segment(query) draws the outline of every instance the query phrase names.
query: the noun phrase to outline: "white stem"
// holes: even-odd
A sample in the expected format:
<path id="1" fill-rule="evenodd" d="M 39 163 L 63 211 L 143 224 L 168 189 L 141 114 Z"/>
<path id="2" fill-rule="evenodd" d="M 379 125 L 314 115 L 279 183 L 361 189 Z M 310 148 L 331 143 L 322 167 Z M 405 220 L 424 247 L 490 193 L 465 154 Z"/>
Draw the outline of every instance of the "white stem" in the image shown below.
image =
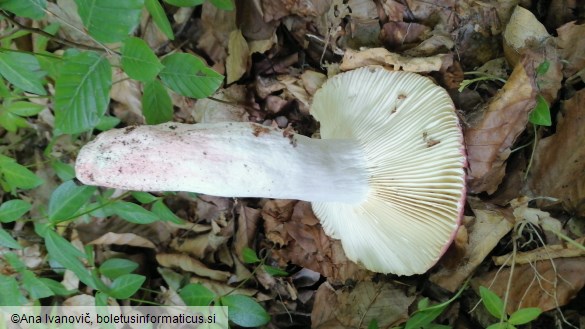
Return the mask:
<path id="1" fill-rule="evenodd" d="M 358 142 L 354 140 L 327 140 L 313 139 L 300 135 L 288 133 L 282 130 L 250 123 L 185 124 L 169 123 L 156 126 L 143 126 L 112 130 L 101 134 L 92 142 L 83 147 L 77 159 L 76 170 L 78 179 L 86 184 L 145 191 L 187 191 L 226 197 L 259 197 L 313 201 L 359 203 L 365 199 L 369 191 L 365 158 Z"/>

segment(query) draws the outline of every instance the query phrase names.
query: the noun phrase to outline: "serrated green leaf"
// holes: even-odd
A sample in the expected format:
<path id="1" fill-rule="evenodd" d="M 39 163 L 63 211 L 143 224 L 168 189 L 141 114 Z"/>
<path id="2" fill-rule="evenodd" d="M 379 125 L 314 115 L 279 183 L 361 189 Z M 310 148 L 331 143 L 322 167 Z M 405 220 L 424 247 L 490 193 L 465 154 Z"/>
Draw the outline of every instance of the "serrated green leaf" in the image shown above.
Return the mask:
<path id="1" fill-rule="evenodd" d="M 111 67 L 106 58 L 94 52 L 84 52 L 66 59 L 56 83 L 55 100 L 55 125 L 61 132 L 71 134 L 87 131 L 95 126 L 105 114 L 110 100 L 109 94 L 112 83 L 111 79 L 112 75 Z"/>
<path id="2" fill-rule="evenodd" d="M 101 131 L 105 131 L 109 130 L 113 128 L 119 124 L 121 120 L 116 117 L 110 116 L 104 116 L 102 117 L 101 117 L 98 123 L 95 127 L 97 130 Z"/>
<path id="3" fill-rule="evenodd" d="M 115 279 L 112 283 L 108 292 L 111 297 L 118 299 L 126 299 L 130 297 L 136 293 L 140 288 L 144 282 L 146 278 L 144 276 L 135 274 L 125 274 Z"/>
<path id="4" fill-rule="evenodd" d="M 142 108 L 147 124 L 157 124 L 171 121 L 173 117 L 173 108 L 172 101 L 165 87 L 161 84 L 159 80 L 154 80 L 149 82 L 145 83 L 142 99 Z"/>
<path id="5" fill-rule="evenodd" d="M 31 171 L 25 167 L 15 162 L 6 161 L 8 162 L 2 162 L 2 166 L 0 166 L 0 174 L 11 190 L 22 189 L 31 189 L 36 187 L 42 184 L 43 180 L 38 177 Z"/>
<path id="6" fill-rule="evenodd" d="M 84 25 L 87 29 L 90 35 L 100 42 L 108 43 L 112 43 L 121 41 L 131 33 L 132 33 L 137 26 L 139 22 L 141 11 L 144 4 L 144 0 L 98 0 L 74 0 L 78 7 L 78 13 Z"/>
<path id="7" fill-rule="evenodd" d="M 165 36 L 170 40 L 174 40 L 174 34 L 170 23 L 163 8 L 158 0 L 145 0 L 145 5 L 147 10 L 150 14 L 153 20 L 156 25 Z"/>
<path id="8" fill-rule="evenodd" d="M 179 217 L 174 214 L 164 203 L 162 199 L 158 199 L 152 206 L 151 211 L 157 215 L 161 220 L 165 221 L 169 221 L 177 224 L 181 224 L 185 222 Z"/>
<path id="9" fill-rule="evenodd" d="M 7 223 L 12 222 L 17 220 L 21 217 L 31 209 L 31 204 L 23 200 L 18 199 L 12 200 L 5 202 L 0 205 L 0 222 Z"/>
<path id="10" fill-rule="evenodd" d="M 503 302 L 500 297 L 490 290 L 480 285 L 479 291 L 480 289 L 480 295 L 482 299 L 483 303 L 485 307 L 491 315 L 499 319 L 503 318 L 503 310 L 504 306 Z"/>
<path id="11" fill-rule="evenodd" d="M 18 16 L 20 16 L 38 20 L 45 16 L 45 10 L 47 5 L 46 0 L 4 0 L 0 2 L 0 8 L 4 9 L 13 13 Z"/>
<path id="12" fill-rule="evenodd" d="M 234 323 L 243 327 L 258 327 L 267 324 L 270 320 L 270 316 L 257 301 L 250 297 L 242 295 L 228 295 L 220 298 L 220 302 L 222 306 L 228 306 L 228 318 Z"/>
<path id="13" fill-rule="evenodd" d="M 48 95 L 43 85 L 43 78 L 45 74 L 41 69 L 38 61 L 36 57 L 30 54 L 13 52 L 0 52 L 0 73 L 4 78 L 17 87 L 28 92 L 39 95 Z"/>
<path id="14" fill-rule="evenodd" d="M 212 4 L 219 9 L 230 11 L 234 9 L 236 9 L 232 0 L 210 0 L 211 4 Z"/>
<path id="15" fill-rule="evenodd" d="M 3 291 L 0 295 L 0 306 L 9 306 L 24 305 L 27 301 L 20 291 L 18 283 L 15 278 L 7 276 L 0 274 L 0 291 Z"/>
<path id="16" fill-rule="evenodd" d="M 145 41 L 139 38 L 132 37 L 125 40 L 121 50 L 122 56 L 121 61 L 122 67 L 129 77 L 144 82 L 153 80 L 163 67 L 156 55 L 154 53 Z"/>
<path id="17" fill-rule="evenodd" d="M 273 276 L 280 276 L 282 277 L 287 276 L 290 274 L 287 272 L 279 268 L 267 265 L 262 265 L 263 269 L 270 275 Z"/>
<path id="18" fill-rule="evenodd" d="M 22 274 L 22 285 L 24 289 L 28 291 L 29 295 L 32 299 L 37 299 L 49 297 L 54 295 L 53 291 L 37 278 L 34 273 L 29 270 L 25 270 Z"/>
<path id="19" fill-rule="evenodd" d="M 536 101 L 536 106 L 532 111 L 529 116 L 529 120 L 532 124 L 546 126 L 551 126 L 552 123 L 549 105 L 542 95 L 538 94 Z"/>
<path id="20" fill-rule="evenodd" d="M 130 222 L 140 224 L 149 224 L 155 222 L 160 218 L 153 213 L 136 204 L 128 202 L 123 201 L 119 201 L 107 206 L 107 208 L 122 218 Z"/>
<path id="21" fill-rule="evenodd" d="M 69 242 L 52 230 L 50 229 L 45 231 L 45 245 L 50 256 L 62 266 L 76 274 L 81 281 L 92 288 L 97 289 L 97 285 L 89 271 L 80 260 L 85 258 L 85 254 L 80 251 Z"/>
<path id="22" fill-rule="evenodd" d="M 9 104 L 6 108 L 7 111 L 16 115 L 23 116 L 32 116 L 37 114 L 41 112 L 45 107 L 44 105 L 32 103 L 32 102 L 19 101 Z"/>
<path id="23" fill-rule="evenodd" d="M 17 249 L 22 249 L 22 246 L 6 231 L 2 228 L 0 226 L 0 246 L 3 246 L 8 248 Z"/>
<path id="24" fill-rule="evenodd" d="M 182 53 L 176 53 L 165 57 L 162 61 L 164 68 L 159 75 L 164 84 L 170 89 L 184 96 L 195 98 L 205 98 L 211 95 L 218 89 L 222 82 L 224 77 L 210 68 L 200 59 L 190 54 Z"/>
<path id="25" fill-rule="evenodd" d="M 508 322 L 513 325 L 520 325 L 528 323 L 538 318 L 543 311 L 539 308 L 524 308 L 518 310 L 510 315 Z"/>
<path id="26" fill-rule="evenodd" d="M 49 215 L 49 220 L 54 223 L 57 223 L 69 219 L 88 202 L 90 198 L 96 190 L 96 187 L 83 185 L 81 186 L 76 185 L 73 181 L 68 181 L 63 183 L 53 191 L 50 198 L 48 211 Z"/>
<path id="27" fill-rule="evenodd" d="M 259 263 L 261 261 L 254 250 L 248 247 L 244 247 L 242 251 L 242 258 L 244 263 L 249 264 Z"/>
<path id="28" fill-rule="evenodd" d="M 130 260 L 117 258 L 111 258 L 102 263 L 99 269 L 100 273 L 105 276 L 111 279 L 115 279 L 125 274 L 129 274 L 137 268 L 138 268 L 138 264 Z"/>
<path id="29" fill-rule="evenodd" d="M 204 286 L 200 284 L 188 284 L 179 291 L 179 294 L 187 306 L 209 306 L 216 296 L 213 292 Z"/>
<path id="30" fill-rule="evenodd" d="M 203 0 L 163 0 L 167 3 L 178 7 L 190 7 L 199 5 L 203 3 L 205 1 Z"/>

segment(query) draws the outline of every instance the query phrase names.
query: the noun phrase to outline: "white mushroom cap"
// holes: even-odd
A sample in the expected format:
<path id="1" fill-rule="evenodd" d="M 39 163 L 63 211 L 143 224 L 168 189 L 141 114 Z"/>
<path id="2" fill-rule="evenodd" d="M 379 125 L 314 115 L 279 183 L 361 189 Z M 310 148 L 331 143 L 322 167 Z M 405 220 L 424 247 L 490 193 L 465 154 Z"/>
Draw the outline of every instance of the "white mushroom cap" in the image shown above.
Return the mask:
<path id="1" fill-rule="evenodd" d="M 365 153 L 370 191 L 365 201 L 353 203 L 327 202 L 312 202 L 313 209 L 328 234 L 340 240 L 348 258 L 361 264 L 372 271 L 405 275 L 423 273 L 436 263 L 451 242 L 459 225 L 464 205 L 465 191 L 465 156 L 462 134 L 452 101 L 444 89 L 436 85 L 429 79 L 413 73 L 403 72 L 391 72 L 379 67 L 367 67 L 338 75 L 328 80 L 314 96 L 311 113 L 321 124 L 321 139 L 357 139 Z"/>

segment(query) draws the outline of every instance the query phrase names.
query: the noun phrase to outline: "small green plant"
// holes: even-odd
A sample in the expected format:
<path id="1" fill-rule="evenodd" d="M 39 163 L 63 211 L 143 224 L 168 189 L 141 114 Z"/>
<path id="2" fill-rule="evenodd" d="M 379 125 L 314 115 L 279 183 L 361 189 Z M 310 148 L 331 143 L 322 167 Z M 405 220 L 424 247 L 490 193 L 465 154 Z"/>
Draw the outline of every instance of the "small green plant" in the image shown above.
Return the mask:
<path id="1" fill-rule="evenodd" d="M 542 311 L 538 308 L 523 308 L 516 311 L 508 317 L 506 312 L 504 303 L 500 297 L 486 287 L 480 286 L 479 289 L 483 304 L 490 314 L 500 320 L 500 322 L 490 325 L 487 329 L 515 329 L 517 325 L 521 325 L 526 324 L 538 318 Z"/>
<path id="2" fill-rule="evenodd" d="M 458 91 L 461 92 L 466 88 L 472 84 L 477 82 L 484 81 L 498 81 L 506 84 L 506 80 L 501 78 L 497 76 L 492 75 L 488 73 L 476 71 L 471 71 L 469 72 L 464 72 L 464 75 L 469 75 L 476 76 L 475 78 L 463 80 L 460 84 Z"/>

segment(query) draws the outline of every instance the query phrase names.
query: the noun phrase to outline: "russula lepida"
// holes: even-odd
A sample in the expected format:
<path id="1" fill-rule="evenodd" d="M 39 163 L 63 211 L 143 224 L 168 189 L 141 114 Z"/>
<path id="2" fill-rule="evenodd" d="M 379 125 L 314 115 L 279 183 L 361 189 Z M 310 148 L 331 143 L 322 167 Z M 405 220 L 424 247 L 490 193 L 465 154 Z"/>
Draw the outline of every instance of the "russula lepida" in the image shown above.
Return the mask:
<path id="1" fill-rule="evenodd" d="M 413 73 L 388 71 L 380 67 L 366 67 L 331 77 L 314 96 L 311 113 L 320 123 L 320 140 L 253 123 L 181 124 L 177 123 L 132 127 L 107 131 L 82 148 L 77 159 L 76 170 L 78 179 L 85 184 L 144 191 L 187 191 L 226 197 L 256 197 L 305 200 L 310 201 L 327 234 L 340 240 L 347 257 L 372 271 L 405 275 L 424 273 L 435 264 L 453 239 L 461 218 L 465 193 L 465 156 L 462 134 L 452 102 L 446 91 L 427 78 Z"/>

